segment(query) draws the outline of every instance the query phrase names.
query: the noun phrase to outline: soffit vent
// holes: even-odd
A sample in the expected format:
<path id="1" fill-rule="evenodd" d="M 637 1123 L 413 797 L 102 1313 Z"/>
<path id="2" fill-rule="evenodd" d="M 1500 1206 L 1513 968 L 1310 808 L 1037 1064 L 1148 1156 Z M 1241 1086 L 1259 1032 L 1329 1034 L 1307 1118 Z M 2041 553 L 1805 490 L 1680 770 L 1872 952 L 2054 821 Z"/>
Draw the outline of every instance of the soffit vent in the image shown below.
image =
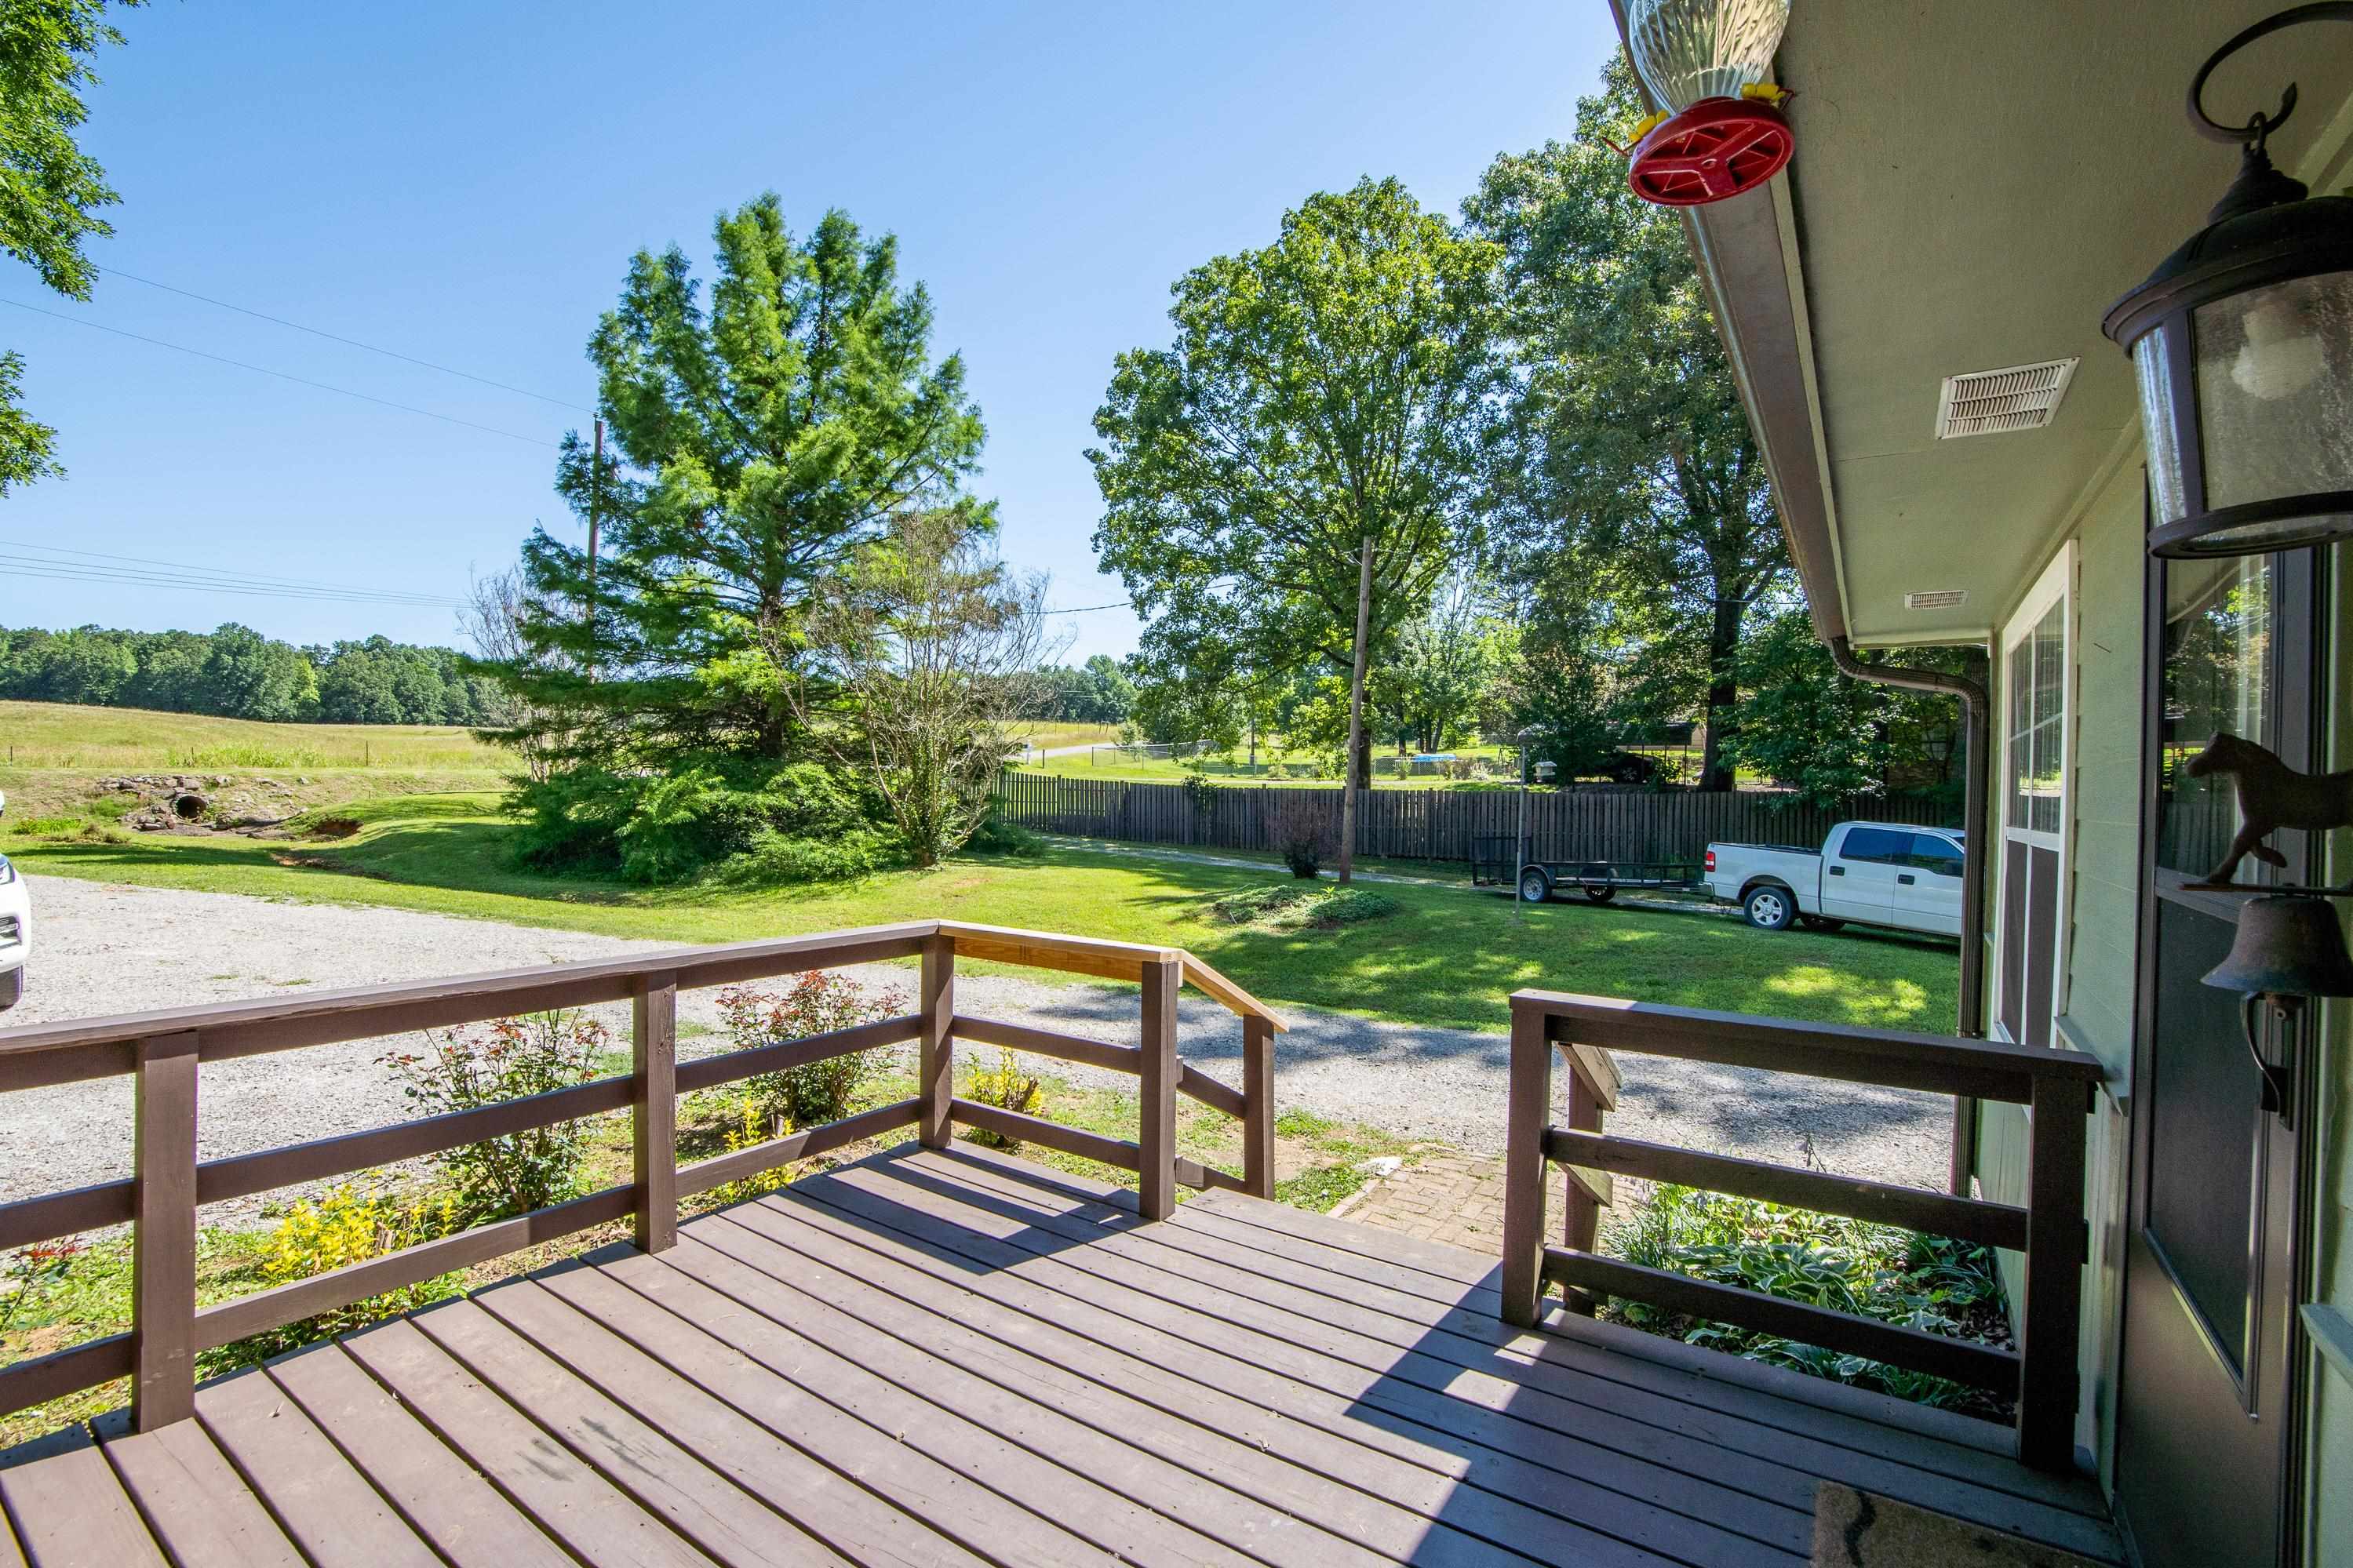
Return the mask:
<path id="1" fill-rule="evenodd" d="M 2052 422 L 2080 360 L 2071 359 L 1959 374 L 1947 378 L 1942 384 L 1936 420 L 1936 435 L 1939 440 L 2040 428 Z"/>
<path id="2" fill-rule="evenodd" d="M 1927 610 L 1955 608 L 1966 604 L 1968 596 L 1967 590 L 1946 590 L 1905 593 L 1904 596 L 1905 607 L 1908 610 Z"/>

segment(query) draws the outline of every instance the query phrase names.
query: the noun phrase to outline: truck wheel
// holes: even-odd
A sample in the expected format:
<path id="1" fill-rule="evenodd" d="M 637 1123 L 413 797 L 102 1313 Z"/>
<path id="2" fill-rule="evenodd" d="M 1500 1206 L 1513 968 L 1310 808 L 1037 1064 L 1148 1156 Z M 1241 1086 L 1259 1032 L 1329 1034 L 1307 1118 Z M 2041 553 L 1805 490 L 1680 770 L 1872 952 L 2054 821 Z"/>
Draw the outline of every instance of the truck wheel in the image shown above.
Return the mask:
<path id="1" fill-rule="evenodd" d="M 1524 902 L 1541 903 L 1548 900 L 1551 889 L 1550 879 L 1541 868 L 1531 867 L 1522 869 L 1519 879 L 1519 896 Z"/>
<path id="2" fill-rule="evenodd" d="M 1814 915 L 1801 916 L 1802 923 L 1810 930 L 1821 932 L 1834 932 L 1842 929 L 1846 923 L 1842 919 Z"/>
<path id="3" fill-rule="evenodd" d="M 1761 930 L 1780 931 L 1788 929 L 1797 918 L 1798 911 L 1793 895 L 1782 886 L 1767 884 L 1757 887 L 1748 893 L 1744 900 L 1744 913 L 1749 923 Z"/>
<path id="4" fill-rule="evenodd" d="M 14 1006 L 22 997 L 24 972 L 22 966 L 0 973 L 0 1012 Z"/>

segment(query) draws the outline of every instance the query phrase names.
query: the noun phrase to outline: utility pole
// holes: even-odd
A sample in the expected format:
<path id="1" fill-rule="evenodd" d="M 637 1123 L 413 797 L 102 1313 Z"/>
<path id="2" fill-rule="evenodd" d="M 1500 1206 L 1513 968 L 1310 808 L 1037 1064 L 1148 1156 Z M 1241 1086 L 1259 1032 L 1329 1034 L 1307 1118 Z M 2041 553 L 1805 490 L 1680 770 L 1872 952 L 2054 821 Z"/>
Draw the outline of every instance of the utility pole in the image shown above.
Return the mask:
<path id="1" fill-rule="evenodd" d="M 594 426 L 594 447 L 587 525 L 586 622 L 588 642 L 587 673 L 594 679 L 596 664 L 596 566 L 598 558 L 602 460 L 605 427 L 603 418 L 597 417 Z"/>
<path id="2" fill-rule="evenodd" d="M 1362 709 L 1366 673 L 1374 540 L 1367 534 L 1361 542 L 1360 576 L 1351 693 L 1348 750 L 1344 767 L 1344 788 L 1338 883 L 1345 886 L 1352 880 L 1358 781 L 1356 770 L 1362 739 Z"/>

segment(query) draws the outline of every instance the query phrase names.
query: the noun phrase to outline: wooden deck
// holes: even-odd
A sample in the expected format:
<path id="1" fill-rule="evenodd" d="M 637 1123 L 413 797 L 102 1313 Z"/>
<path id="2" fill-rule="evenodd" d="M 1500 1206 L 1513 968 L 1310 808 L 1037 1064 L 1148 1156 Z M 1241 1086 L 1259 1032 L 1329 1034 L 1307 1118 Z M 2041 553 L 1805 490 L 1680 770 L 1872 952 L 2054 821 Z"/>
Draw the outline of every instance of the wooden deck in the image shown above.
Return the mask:
<path id="1" fill-rule="evenodd" d="M 1058 1563 L 1800 1564 L 1810 1561 L 1814 1491 L 1824 1477 L 2110 1562 L 2120 1554 L 2091 1486 L 2019 1466 L 2007 1432 L 1560 1315 L 1533 1333 L 1503 1324 L 1494 1260 L 1218 1191 L 1145 1226 L 1129 1195 L 997 1155 L 909 1146 L 681 1226 L 677 1247 L 654 1256 L 622 1247 L 202 1386 L 195 1416 L 142 1435 L 106 1422 L 0 1455 L 0 1563 L 352 1564 Z"/>

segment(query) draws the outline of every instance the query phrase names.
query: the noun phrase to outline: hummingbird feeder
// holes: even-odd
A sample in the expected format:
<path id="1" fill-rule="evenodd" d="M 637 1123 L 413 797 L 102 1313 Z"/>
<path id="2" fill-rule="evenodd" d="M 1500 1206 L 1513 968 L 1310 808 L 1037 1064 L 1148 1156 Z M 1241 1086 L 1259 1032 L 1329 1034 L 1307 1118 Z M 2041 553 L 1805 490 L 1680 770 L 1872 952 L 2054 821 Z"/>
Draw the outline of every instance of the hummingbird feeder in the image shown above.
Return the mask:
<path id="1" fill-rule="evenodd" d="M 1632 63 L 1656 100 L 1666 107 L 1639 127 L 1629 166 L 1629 187 L 1641 199 L 1662 205 L 1699 205 L 1736 196 L 1765 183 L 1786 165 L 1794 152 L 1794 133 L 1780 106 L 1788 94 L 1769 80 L 1772 60 L 1788 19 L 1789 0 L 1633 0 L 1628 8 L 1627 35 Z"/>

